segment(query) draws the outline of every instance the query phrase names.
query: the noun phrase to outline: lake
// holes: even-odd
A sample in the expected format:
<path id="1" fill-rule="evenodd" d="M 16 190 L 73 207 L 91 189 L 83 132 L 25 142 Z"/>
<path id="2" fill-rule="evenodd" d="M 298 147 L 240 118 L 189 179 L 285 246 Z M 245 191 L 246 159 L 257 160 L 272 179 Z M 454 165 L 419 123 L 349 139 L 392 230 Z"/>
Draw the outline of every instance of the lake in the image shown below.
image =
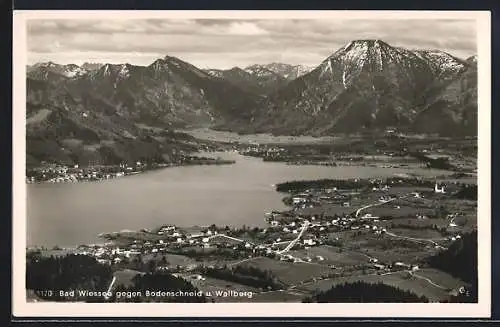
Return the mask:
<path id="1" fill-rule="evenodd" d="M 67 246 L 99 242 L 104 242 L 96 237 L 99 233 L 119 231 L 125 229 L 155 228 L 162 224 L 174 224 L 178 226 L 207 225 L 211 224 L 237 226 L 265 226 L 264 213 L 274 209 L 285 209 L 282 199 L 284 195 L 276 192 L 273 184 L 293 180 L 301 180 L 325 178 L 352 178 L 385 177 L 400 173 L 411 173 L 428 176 L 443 175 L 447 172 L 425 169 L 404 169 L 364 167 L 352 167 L 296 166 L 273 162 L 264 162 L 259 158 L 245 157 L 233 152 L 227 152 L 219 155 L 224 158 L 237 160 L 235 165 L 174 167 L 116 179 L 97 182 L 58 184 L 27 184 L 27 246 Z"/>

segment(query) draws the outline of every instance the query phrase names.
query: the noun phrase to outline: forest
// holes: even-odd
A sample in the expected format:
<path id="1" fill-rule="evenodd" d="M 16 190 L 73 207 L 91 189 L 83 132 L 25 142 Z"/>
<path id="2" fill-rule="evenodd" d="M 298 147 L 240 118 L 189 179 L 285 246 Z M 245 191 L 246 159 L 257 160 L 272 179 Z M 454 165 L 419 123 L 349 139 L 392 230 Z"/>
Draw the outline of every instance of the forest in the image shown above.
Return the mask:
<path id="1" fill-rule="evenodd" d="M 332 288 L 326 291 L 318 293 L 310 297 L 305 298 L 302 302 L 307 303 L 315 302 L 316 303 L 425 303 L 430 301 L 425 297 L 416 295 L 414 293 L 381 283 L 370 283 L 359 281 L 352 283 L 346 283 L 333 286 Z"/>
<path id="2" fill-rule="evenodd" d="M 126 287 L 122 285 L 117 286 L 114 290 L 114 295 L 110 300 L 114 302 L 133 302 L 137 303 L 142 302 L 151 302 L 190 303 L 201 303 L 206 302 L 206 298 L 201 294 L 198 289 L 189 282 L 182 278 L 168 273 L 148 273 L 143 275 L 137 274 L 133 280 L 133 285 Z M 185 292 L 179 296 L 168 295 L 166 296 L 148 296 L 146 291 L 153 292 L 167 292 L 174 293 L 178 291 Z M 115 295 L 119 293 L 125 293 L 138 294 L 140 295 L 129 297 L 123 296 L 119 298 Z"/>
<path id="3" fill-rule="evenodd" d="M 462 185 L 460 189 L 455 195 L 456 198 L 463 199 L 477 201 L 478 193 L 477 189 L 477 185 Z"/>
<path id="4" fill-rule="evenodd" d="M 478 272 L 478 262 L 477 231 L 463 235 L 462 238 L 456 241 L 447 249 L 429 258 L 428 259 L 428 264 L 433 267 L 448 273 L 453 276 L 462 280 L 470 285 L 468 301 L 473 302 L 477 302 Z"/>
<path id="5" fill-rule="evenodd" d="M 109 266 L 98 263 L 94 258 L 84 255 L 68 255 L 63 257 L 51 257 L 45 258 L 37 256 L 32 256 L 27 258 L 26 274 L 26 288 L 30 290 L 34 290 L 36 295 L 42 299 L 54 301 L 83 301 L 87 299 L 80 297 L 77 292 L 69 298 L 66 296 L 61 296 L 60 291 L 82 290 L 93 291 L 105 291 L 112 279 L 112 271 Z"/>

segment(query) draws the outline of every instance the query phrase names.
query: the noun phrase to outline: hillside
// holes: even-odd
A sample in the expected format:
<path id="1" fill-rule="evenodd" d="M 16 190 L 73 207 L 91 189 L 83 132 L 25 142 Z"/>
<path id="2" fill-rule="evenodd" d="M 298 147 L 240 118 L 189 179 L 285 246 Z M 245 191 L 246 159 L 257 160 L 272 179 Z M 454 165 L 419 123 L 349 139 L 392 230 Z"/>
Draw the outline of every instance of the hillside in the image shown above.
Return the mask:
<path id="1" fill-rule="evenodd" d="M 348 44 L 331 55 L 312 71 L 292 81 L 287 85 L 259 102 L 251 111 L 251 121 L 235 120 L 229 128 L 249 133 L 260 132 L 271 132 L 277 134 L 302 134 L 325 135 L 337 133 L 353 133 L 396 126 L 401 129 L 419 133 L 437 133 L 445 135 L 475 135 L 477 127 L 477 69 L 474 60 L 462 60 L 440 51 L 414 51 L 393 47 L 380 40 L 357 40 Z"/>
<path id="2" fill-rule="evenodd" d="M 106 64 L 97 69 L 68 76 L 68 67 L 51 63 L 32 66 L 27 72 L 27 163 L 35 165 L 42 161 L 72 163 L 115 163 L 119 161 L 153 160 L 174 155 L 178 151 L 191 151 L 196 149 L 196 141 L 186 135 L 171 132 L 178 127 L 207 126 L 216 120 L 222 122 L 247 103 L 253 101 L 252 97 L 227 81 L 215 78 L 191 65 L 173 57 L 164 57 L 146 67 L 127 64 L 118 65 Z"/>

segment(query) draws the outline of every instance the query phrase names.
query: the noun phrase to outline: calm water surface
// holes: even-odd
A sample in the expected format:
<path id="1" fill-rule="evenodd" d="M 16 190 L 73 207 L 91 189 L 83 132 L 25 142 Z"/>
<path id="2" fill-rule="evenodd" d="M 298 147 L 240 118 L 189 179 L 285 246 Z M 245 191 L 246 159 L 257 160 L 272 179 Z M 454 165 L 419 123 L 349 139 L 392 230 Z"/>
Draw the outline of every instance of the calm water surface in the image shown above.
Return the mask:
<path id="1" fill-rule="evenodd" d="M 338 167 L 294 166 L 281 163 L 264 162 L 258 158 L 244 157 L 234 153 L 223 153 L 223 157 L 236 160 L 236 164 L 221 166 L 195 166 L 170 168 L 112 180 L 97 182 L 66 184 L 27 184 L 27 245 L 65 246 L 96 242 L 103 242 L 96 237 L 100 232 L 110 232 L 128 229 L 153 228 L 166 223 L 174 224 L 178 226 L 207 225 L 211 224 L 237 226 L 245 225 L 256 226 L 265 226 L 264 213 L 274 209 L 284 209 L 282 202 L 283 195 L 275 191 L 273 184 L 292 180 L 326 178 L 385 177 L 400 173 L 416 173 L 420 175 L 440 175 L 444 172 L 425 169 L 393 169 L 366 167 Z"/>

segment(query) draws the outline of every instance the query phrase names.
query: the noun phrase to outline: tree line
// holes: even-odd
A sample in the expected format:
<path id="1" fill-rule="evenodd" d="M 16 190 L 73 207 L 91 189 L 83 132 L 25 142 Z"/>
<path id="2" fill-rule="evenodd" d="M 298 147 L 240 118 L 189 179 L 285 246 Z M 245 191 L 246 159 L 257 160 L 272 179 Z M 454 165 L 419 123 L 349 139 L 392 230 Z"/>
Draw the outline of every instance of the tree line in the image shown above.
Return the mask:
<path id="1" fill-rule="evenodd" d="M 318 303 L 425 303 L 430 301 L 427 298 L 405 290 L 381 283 L 369 283 L 361 281 L 350 283 L 345 283 L 334 286 L 328 290 L 320 292 L 312 296 L 303 299 L 303 303 L 313 302 Z"/>
<path id="2" fill-rule="evenodd" d="M 434 181 L 426 180 L 419 178 L 390 177 L 384 180 L 380 180 L 377 182 L 373 182 L 368 179 L 329 179 L 307 180 L 292 181 L 276 184 L 276 191 L 286 193 L 301 192 L 310 189 L 321 189 L 334 188 L 334 187 L 342 189 L 363 189 L 381 184 L 404 186 L 412 186 L 427 187 L 431 189 L 434 187 Z"/>
<path id="3" fill-rule="evenodd" d="M 55 301 L 63 301 L 67 300 L 65 296 L 61 296 L 59 292 L 61 290 L 65 291 L 76 290 L 105 291 L 112 279 L 112 271 L 110 266 L 101 264 L 91 257 L 84 255 L 69 255 L 62 257 L 41 257 L 34 255 L 27 258 L 26 275 L 26 288 L 34 291 L 40 298 Z"/>
<path id="4" fill-rule="evenodd" d="M 132 302 L 136 303 L 143 302 L 159 302 L 164 303 L 168 302 L 173 303 L 201 303 L 206 302 L 205 296 L 195 287 L 188 281 L 180 277 L 167 273 L 148 273 L 143 275 L 139 274 L 135 276 L 132 281 L 134 283 L 130 286 L 119 285 L 114 290 L 113 295 L 110 301 L 115 302 Z M 132 296 L 124 296 L 116 297 L 118 293 L 132 294 Z M 146 291 L 154 292 L 154 296 L 147 296 Z M 183 292 L 176 295 L 175 293 L 180 291 Z"/>

